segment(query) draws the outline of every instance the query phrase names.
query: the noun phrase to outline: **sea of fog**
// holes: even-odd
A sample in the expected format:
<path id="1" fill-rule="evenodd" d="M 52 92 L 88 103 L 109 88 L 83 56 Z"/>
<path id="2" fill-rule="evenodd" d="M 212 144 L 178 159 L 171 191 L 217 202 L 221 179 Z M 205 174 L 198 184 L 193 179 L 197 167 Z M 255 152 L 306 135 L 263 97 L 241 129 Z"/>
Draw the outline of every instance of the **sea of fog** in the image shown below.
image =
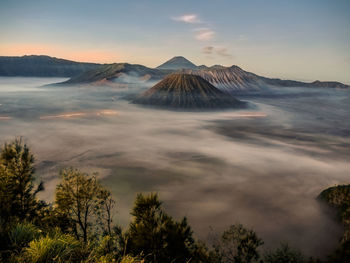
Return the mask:
<path id="1" fill-rule="evenodd" d="M 234 223 L 241 223 L 256 230 L 257 234 L 265 240 L 265 248 L 274 247 L 285 241 L 302 250 L 308 255 L 324 256 L 334 248 L 342 234 L 342 229 L 335 219 L 334 213 L 315 199 L 323 189 L 336 184 L 349 183 L 350 175 L 350 91 L 325 89 L 282 88 L 273 90 L 268 94 L 241 95 L 240 99 L 251 102 L 253 109 L 210 112 L 179 112 L 146 108 L 129 103 L 125 98 L 146 89 L 145 85 L 122 85 L 118 87 L 95 87 L 91 86 L 69 87 L 53 87 L 44 85 L 65 80 L 54 78 L 9 78 L 1 77 L 0 82 L 0 144 L 22 135 L 36 156 L 37 175 L 45 182 L 45 190 L 40 197 L 52 201 L 60 169 L 72 165 L 90 173 L 97 172 L 102 181 L 113 193 L 117 201 L 117 210 L 113 220 L 125 227 L 130 219 L 130 210 L 137 192 L 158 192 L 167 212 L 177 218 L 186 216 L 193 227 L 196 236 L 204 240 Z"/>

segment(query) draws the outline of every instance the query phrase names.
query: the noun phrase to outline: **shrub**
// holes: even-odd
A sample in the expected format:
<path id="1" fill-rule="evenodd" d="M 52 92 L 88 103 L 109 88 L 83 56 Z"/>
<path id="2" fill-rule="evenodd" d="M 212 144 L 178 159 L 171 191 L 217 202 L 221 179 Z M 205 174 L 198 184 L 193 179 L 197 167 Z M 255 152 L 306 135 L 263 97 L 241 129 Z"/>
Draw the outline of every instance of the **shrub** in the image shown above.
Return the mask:
<path id="1" fill-rule="evenodd" d="M 106 235 L 102 237 L 101 237 L 95 245 L 94 251 L 91 254 L 95 255 L 93 256 L 100 259 L 101 260 L 97 262 L 100 262 L 104 257 L 106 261 L 107 259 L 111 262 L 117 258 L 119 255 L 120 257 L 121 249 L 119 248 L 119 244 L 117 238 L 114 236 Z"/>
<path id="2" fill-rule="evenodd" d="M 47 236 L 39 238 L 38 240 L 34 240 L 29 243 L 29 247 L 25 249 L 24 257 L 26 261 L 33 262 L 41 263 L 50 262 L 74 262 L 77 256 L 76 250 L 81 246 L 79 242 L 73 236 L 65 234 L 57 234 L 53 237 Z"/>
<path id="3" fill-rule="evenodd" d="M 120 260 L 119 263 L 141 263 L 145 261 L 142 260 L 138 257 L 133 257 L 129 255 L 125 255 L 127 256 L 123 256 Z"/>
<path id="4" fill-rule="evenodd" d="M 39 237 L 41 231 L 31 223 L 18 223 L 11 231 L 9 234 L 9 237 L 11 244 L 12 247 L 19 252 L 22 248 L 26 246 L 33 240 L 38 237 Z"/>

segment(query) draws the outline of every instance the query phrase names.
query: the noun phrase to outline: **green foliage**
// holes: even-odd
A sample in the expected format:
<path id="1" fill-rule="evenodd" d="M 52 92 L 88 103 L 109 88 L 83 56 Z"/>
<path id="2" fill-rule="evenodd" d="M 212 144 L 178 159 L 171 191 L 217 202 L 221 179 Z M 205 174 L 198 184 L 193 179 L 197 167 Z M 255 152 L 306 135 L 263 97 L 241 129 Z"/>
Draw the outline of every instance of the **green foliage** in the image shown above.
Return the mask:
<path id="1" fill-rule="evenodd" d="M 329 262 L 350 262 L 350 184 L 348 185 L 340 185 L 328 188 L 320 193 L 319 199 L 325 202 L 329 205 L 337 210 L 339 219 L 343 224 L 345 228 L 344 234 L 338 247 L 329 257 Z"/>
<path id="2" fill-rule="evenodd" d="M 100 195 L 99 195 L 101 202 L 101 220 L 103 224 L 104 222 L 105 227 L 105 231 L 106 231 L 108 235 L 112 235 L 112 222 L 113 224 L 112 215 L 112 211 L 115 205 L 115 201 L 112 196 L 112 195 L 108 190 L 101 188 L 100 191 Z"/>
<path id="3" fill-rule="evenodd" d="M 136 263 L 146 262 L 159 263 L 176 263 L 195 262 L 225 263 L 229 262 L 238 263 L 258 262 L 260 260 L 259 249 L 263 242 L 253 230 L 247 229 L 239 224 L 230 226 L 223 234 L 210 251 L 205 244 L 194 239 L 192 230 L 186 219 L 176 220 L 164 212 L 157 194 L 143 195 L 138 193 L 132 212 L 133 219 L 125 233 L 120 227 L 113 226 L 112 211 L 115 204 L 111 193 L 98 182 L 95 175 L 91 176 L 73 168 L 63 170 L 60 174 L 62 178 L 56 189 L 55 202 L 49 205 L 37 199 L 36 194 L 43 189 L 42 183 L 35 187 L 34 164 L 34 157 L 20 138 L 2 147 L 0 154 L 0 262 L 74 262 L 95 263 L 99 262 Z M 327 262 L 350 262 L 350 209 L 350 184 L 326 189 L 318 197 L 339 210 L 339 217 L 345 226 L 346 231 L 338 248 L 329 258 Z M 305 259 L 300 252 L 292 249 L 283 243 L 278 249 L 266 253 L 260 262 L 271 263 L 287 262 L 285 263 L 320 262 Z"/>
<path id="4" fill-rule="evenodd" d="M 17 251 L 19 252 L 22 248 L 27 246 L 30 242 L 39 236 L 41 232 L 37 227 L 30 223 L 18 223 L 11 231 L 9 234 L 9 239 L 11 243 L 11 247 Z"/>
<path id="5" fill-rule="evenodd" d="M 100 184 L 97 180 L 95 175 L 91 176 L 76 169 L 70 168 L 61 171 L 62 182 L 57 185 L 55 202 L 58 213 L 67 216 L 72 223 L 72 229 L 78 239 L 82 238 L 86 243 L 88 240 L 88 235 L 91 230 L 92 226 L 102 225 L 101 218 L 105 211 L 106 206 L 111 205 L 112 201 L 110 193 L 100 185 Z M 109 225 L 111 221 L 109 218 Z M 101 224 L 97 224 L 98 221 Z M 108 228 L 110 229 L 110 224 Z"/>
<path id="6" fill-rule="evenodd" d="M 258 260 L 260 256 L 258 250 L 259 246 L 263 245 L 263 241 L 256 234 L 253 230 L 246 229 L 240 223 L 235 225 L 231 225 L 227 230 L 223 232 L 221 239 L 218 243 L 214 245 L 215 250 L 218 258 L 222 262 L 246 263 L 253 262 Z"/>
<path id="7" fill-rule="evenodd" d="M 35 223 L 44 231 L 49 232 L 53 231 L 52 230 L 52 229 L 59 228 L 62 232 L 66 233 L 70 233 L 72 232 L 72 228 L 73 222 L 69 216 L 60 210 L 58 210 L 56 206 L 55 206 L 51 204 L 42 208 L 39 215 L 40 221 Z"/>
<path id="8" fill-rule="evenodd" d="M 188 261 L 195 262 L 194 255 L 194 251 L 198 252 L 196 244 L 192 236 L 192 231 L 185 218 L 178 222 L 164 212 L 161 207 L 161 203 L 156 194 L 151 194 L 147 196 L 138 193 L 132 213 L 134 218 L 130 225 L 126 235 L 127 252 L 131 253 L 133 255 L 144 255 L 145 262 L 151 262 L 155 263 L 160 262 L 184 262 Z"/>
<path id="9" fill-rule="evenodd" d="M 0 214 L 3 222 L 7 223 L 16 220 L 33 219 L 38 211 L 38 205 L 40 204 L 35 197 L 37 193 L 43 189 L 43 185 L 41 182 L 35 189 L 34 184 L 34 157 L 25 143 L 23 143 L 21 139 L 17 139 L 10 143 L 5 143 L 1 150 L 0 157 Z"/>
<path id="10" fill-rule="evenodd" d="M 109 254 L 105 254 L 107 255 L 103 255 L 95 260 L 96 263 L 104 263 L 117 262 L 114 256 Z"/>
<path id="11" fill-rule="evenodd" d="M 349 241 L 350 239 L 350 184 L 348 185 L 340 185 L 332 187 L 329 188 L 321 192 L 321 193 L 318 198 L 326 202 L 331 206 L 337 209 L 339 218 L 343 223 L 347 229 L 344 236 L 343 241 Z"/>
<path id="12" fill-rule="evenodd" d="M 101 237 L 96 247 L 95 252 L 97 254 L 102 256 L 103 255 L 110 254 L 114 252 L 115 251 L 119 250 L 118 244 L 117 240 L 113 237 L 109 235 L 106 235 Z"/>
<path id="13" fill-rule="evenodd" d="M 66 234 L 61 234 L 57 233 L 56 235 L 52 237 L 48 235 L 32 241 L 29 243 L 29 247 L 25 249 L 23 256 L 24 261 L 27 262 L 45 263 L 48 262 L 76 262 L 77 258 L 77 252 L 81 244 L 73 236 Z"/>
<path id="14" fill-rule="evenodd" d="M 123 256 L 120 260 L 119 263 L 142 263 L 145 262 L 138 257 L 133 257 L 129 255 L 125 255 L 127 256 Z"/>
<path id="15" fill-rule="evenodd" d="M 267 263 L 302 263 L 306 262 L 305 258 L 304 257 L 300 251 L 293 249 L 287 244 L 281 244 L 281 246 L 275 250 L 267 252 L 264 256 L 264 262 Z"/>
<path id="16" fill-rule="evenodd" d="M 107 258 L 116 260 L 116 259 L 121 257 L 124 251 L 123 243 L 122 238 L 118 233 L 114 232 L 113 231 L 112 235 L 107 235 L 100 237 L 100 238 L 96 244 L 95 247 L 94 251 L 91 253 L 93 254 L 95 258 Z"/>

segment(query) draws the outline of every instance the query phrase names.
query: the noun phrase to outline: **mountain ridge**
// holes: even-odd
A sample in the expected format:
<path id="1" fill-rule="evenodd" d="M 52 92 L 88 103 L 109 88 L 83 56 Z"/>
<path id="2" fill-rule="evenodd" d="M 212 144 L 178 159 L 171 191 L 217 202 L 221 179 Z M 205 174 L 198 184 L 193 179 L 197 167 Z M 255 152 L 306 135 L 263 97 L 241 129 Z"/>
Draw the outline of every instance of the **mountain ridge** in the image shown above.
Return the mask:
<path id="1" fill-rule="evenodd" d="M 350 88 L 350 86 L 339 82 L 333 81 L 322 81 L 306 82 L 291 80 L 284 80 L 277 78 L 269 78 L 261 76 L 251 72 L 246 71 L 235 65 L 230 66 L 232 67 L 226 67 L 218 65 L 213 65 L 215 66 L 204 68 L 199 70 L 185 69 L 181 71 L 184 73 L 198 75 L 205 79 L 218 88 L 228 93 L 232 92 L 249 91 L 263 91 L 269 88 L 274 87 L 312 87 L 333 88 L 337 88 L 341 89 Z"/>
<path id="2" fill-rule="evenodd" d="M 103 65 L 97 69 L 90 70 L 82 73 L 62 83 L 63 84 L 74 84 L 87 83 L 100 82 L 104 83 L 108 82 L 112 82 L 119 78 L 123 74 L 127 74 L 139 79 L 140 81 L 145 80 L 145 81 L 152 80 L 160 80 L 172 71 L 165 70 L 153 69 L 139 64 L 119 63 L 114 63 L 110 64 Z"/>
<path id="3" fill-rule="evenodd" d="M 228 67 L 220 65 L 214 65 L 209 67 L 204 65 L 197 66 L 185 58 L 180 56 L 174 57 L 156 68 L 147 67 L 139 64 L 119 63 L 105 64 L 78 62 L 41 55 L 32 55 L 19 57 L 0 56 L 0 76 L 26 76 L 49 77 L 70 77 L 69 80 L 58 85 L 76 85 L 89 83 L 99 85 L 107 84 L 112 86 L 116 82 L 125 82 L 126 85 L 130 79 L 136 82 L 159 81 L 169 74 L 177 72 L 196 75 L 200 76 L 221 90 L 227 93 L 244 92 L 257 92 L 267 90 L 272 87 L 305 87 L 328 88 L 346 89 L 350 87 L 349 85 L 334 81 L 320 81 L 306 82 L 263 77 L 251 72 L 246 71 L 235 65 Z M 162 65 L 169 63 L 173 66 L 175 61 L 175 67 L 180 67 L 180 69 L 172 69 L 162 68 Z"/>
<path id="4" fill-rule="evenodd" d="M 0 76 L 25 76 L 34 77 L 71 77 L 79 74 L 88 70 L 94 69 L 98 68 L 101 64 L 95 63 L 79 62 L 43 55 L 27 55 L 23 56 L 0 56 Z"/>
<path id="5" fill-rule="evenodd" d="M 120 74 L 131 74 L 142 80 L 160 80 L 169 74 L 174 73 L 181 73 L 197 75 L 206 80 L 219 89 L 227 93 L 248 92 L 256 92 L 265 91 L 272 87 L 310 87 L 333 88 L 340 88 L 338 89 L 350 88 L 350 86 L 339 82 L 331 81 L 315 81 L 310 83 L 292 80 L 284 80 L 276 78 L 267 78 L 244 70 L 238 66 L 234 65 L 227 67 L 220 65 L 215 65 L 208 67 L 204 65 L 196 66 L 192 63 L 196 68 L 167 69 L 151 68 L 142 65 L 123 63 L 117 63 L 115 64 L 108 64 L 96 70 L 92 70 L 65 82 L 67 84 L 75 84 L 92 82 L 90 75 L 94 76 L 93 82 L 106 84 L 107 83 L 111 83 L 120 77 Z M 182 57 L 174 57 L 166 62 L 172 61 Z M 124 65 L 124 67 L 118 66 L 114 66 L 112 65 Z M 112 66 L 114 70 L 109 70 Z"/>

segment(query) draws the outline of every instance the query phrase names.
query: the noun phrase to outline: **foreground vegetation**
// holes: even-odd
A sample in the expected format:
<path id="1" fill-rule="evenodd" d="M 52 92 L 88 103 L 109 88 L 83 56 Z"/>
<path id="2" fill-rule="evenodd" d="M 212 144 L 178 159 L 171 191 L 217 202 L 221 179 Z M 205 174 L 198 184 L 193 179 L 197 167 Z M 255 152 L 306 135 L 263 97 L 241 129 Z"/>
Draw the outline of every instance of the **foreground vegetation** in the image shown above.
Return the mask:
<path id="1" fill-rule="evenodd" d="M 331 260 L 335 262 L 339 262 L 343 261 L 346 262 L 350 262 L 350 185 L 338 185 L 340 186 L 331 187 L 321 192 L 319 199 L 325 202 L 336 209 L 337 209 L 337 214 L 338 218 L 343 224 L 345 229 L 339 245 L 336 251 L 330 256 Z"/>
<path id="2" fill-rule="evenodd" d="M 144 262 L 163 263 L 202 262 L 225 263 L 231 262 L 238 263 L 260 262 L 273 263 L 287 262 L 296 263 L 321 261 L 306 258 L 298 251 L 285 244 L 273 251 L 263 251 L 264 242 L 254 231 L 239 224 L 232 225 L 209 245 L 196 239 L 191 228 L 186 219 L 176 220 L 165 212 L 157 194 L 138 194 L 131 213 L 132 220 L 126 229 L 122 229 L 113 222 L 113 212 L 116 204 L 110 192 L 100 184 L 95 175 L 90 175 L 73 168 L 64 169 L 60 173 L 61 180 L 56 189 L 54 203 L 47 203 L 37 198 L 37 194 L 44 189 L 43 183 L 35 183 L 34 157 L 22 140 L 18 139 L 3 146 L 0 153 L 0 262 L 102 262 L 139 263 Z M 346 227 L 346 231 L 337 250 L 329 258 L 326 262 L 349 262 L 349 215 L 350 185 L 331 188 L 321 193 L 320 198 L 338 209 L 340 218 Z"/>

